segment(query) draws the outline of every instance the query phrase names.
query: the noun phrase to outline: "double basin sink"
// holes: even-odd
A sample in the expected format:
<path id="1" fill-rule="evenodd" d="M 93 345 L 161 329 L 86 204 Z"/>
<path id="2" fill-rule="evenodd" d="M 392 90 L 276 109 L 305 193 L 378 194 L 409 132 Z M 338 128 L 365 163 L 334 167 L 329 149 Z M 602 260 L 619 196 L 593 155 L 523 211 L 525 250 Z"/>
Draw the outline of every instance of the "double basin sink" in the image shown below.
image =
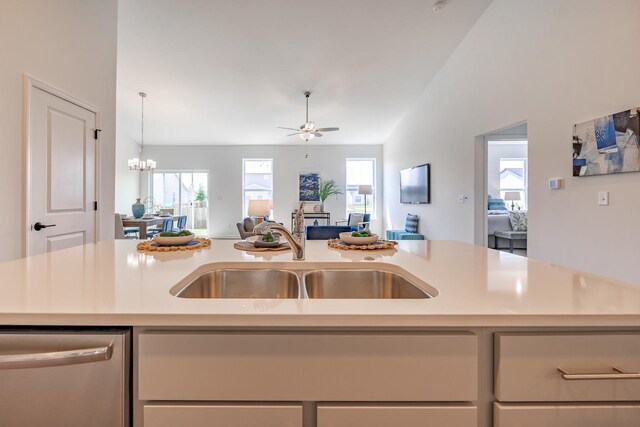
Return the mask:
<path id="1" fill-rule="evenodd" d="M 436 296 L 438 291 L 406 273 L 373 269 L 311 269 L 307 270 L 289 269 L 272 269 L 230 268 L 222 267 L 209 269 L 197 275 L 192 279 L 187 278 L 172 288 L 170 294 L 182 298 L 255 298 L 278 299 L 423 299 Z"/>

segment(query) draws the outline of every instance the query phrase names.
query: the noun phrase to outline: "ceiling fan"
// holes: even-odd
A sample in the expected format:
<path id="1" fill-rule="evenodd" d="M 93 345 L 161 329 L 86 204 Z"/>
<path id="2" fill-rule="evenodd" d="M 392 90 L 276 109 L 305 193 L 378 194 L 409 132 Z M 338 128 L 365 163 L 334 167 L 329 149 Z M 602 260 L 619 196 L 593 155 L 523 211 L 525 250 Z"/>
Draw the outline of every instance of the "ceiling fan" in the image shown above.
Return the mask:
<path id="1" fill-rule="evenodd" d="M 299 128 L 277 127 L 281 129 L 291 130 L 296 131 L 286 136 L 300 135 L 300 136 L 306 143 L 310 140 L 315 137 L 322 137 L 324 132 L 337 131 L 340 129 L 336 127 L 316 128 L 314 121 L 309 121 L 308 106 L 309 108 L 309 99 L 311 92 L 307 91 L 305 92 L 306 102 L 306 121 Z"/>

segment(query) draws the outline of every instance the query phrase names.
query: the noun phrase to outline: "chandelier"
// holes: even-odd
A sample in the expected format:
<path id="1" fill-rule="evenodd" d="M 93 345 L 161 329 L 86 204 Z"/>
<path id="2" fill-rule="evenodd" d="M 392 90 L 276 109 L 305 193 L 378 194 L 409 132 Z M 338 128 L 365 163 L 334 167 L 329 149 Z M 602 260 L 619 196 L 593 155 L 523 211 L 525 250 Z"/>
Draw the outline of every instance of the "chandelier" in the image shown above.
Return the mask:
<path id="1" fill-rule="evenodd" d="M 156 167 L 156 161 L 149 159 L 143 161 L 144 137 L 144 99 L 147 95 L 143 92 L 139 92 L 139 96 L 141 97 L 141 142 L 138 148 L 139 154 L 139 158 L 128 159 L 128 165 L 130 170 L 149 171 L 153 171 Z"/>

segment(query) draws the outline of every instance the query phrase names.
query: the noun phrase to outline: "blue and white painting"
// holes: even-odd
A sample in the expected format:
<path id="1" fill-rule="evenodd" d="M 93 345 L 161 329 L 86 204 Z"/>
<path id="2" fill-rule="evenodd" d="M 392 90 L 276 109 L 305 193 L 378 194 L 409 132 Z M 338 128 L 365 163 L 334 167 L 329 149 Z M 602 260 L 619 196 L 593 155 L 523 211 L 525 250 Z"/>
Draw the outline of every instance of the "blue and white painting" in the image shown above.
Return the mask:
<path id="1" fill-rule="evenodd" d="M 320 201 L 319 190 L 319 186 L 320 176 L 319 172 L 299 172 L 299 201 L 311 202 L 315 202 Z"/>
<path id="2" fill-rule="evenodd" d="M 628 110 L 574 125 L 573 140 L 573 176 L 586 176 L 640 171 L 640 120 L 639 113 L 640 107 Z"/>

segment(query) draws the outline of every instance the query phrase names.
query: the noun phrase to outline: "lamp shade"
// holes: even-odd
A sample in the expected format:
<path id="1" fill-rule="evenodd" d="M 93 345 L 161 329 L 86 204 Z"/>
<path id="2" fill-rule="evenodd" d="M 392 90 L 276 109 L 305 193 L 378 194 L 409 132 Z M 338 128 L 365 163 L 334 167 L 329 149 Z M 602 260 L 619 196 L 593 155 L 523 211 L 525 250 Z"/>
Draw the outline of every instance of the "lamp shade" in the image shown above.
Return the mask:
<path id="1" fill-rule="evenodd" d="M 358 194 L 364 195 L 368 195 L 373 194 L 373 190 L 372 185 L 359 185 Z"/>
<path id="2" fill-rule="evenodd" d="M 515 191 L 506 191 L 504 196 L 504 200 L 507 201 L 516 201 L 521 200 L 520 193 L 521 192 Z"/>
<path id="3" fill-rule="evenodd" d="M 248 207 L 248 216 L 263 217 L 269 215 L 272 207 L 272 199 L 253 199 L 249 200 Z"/>

